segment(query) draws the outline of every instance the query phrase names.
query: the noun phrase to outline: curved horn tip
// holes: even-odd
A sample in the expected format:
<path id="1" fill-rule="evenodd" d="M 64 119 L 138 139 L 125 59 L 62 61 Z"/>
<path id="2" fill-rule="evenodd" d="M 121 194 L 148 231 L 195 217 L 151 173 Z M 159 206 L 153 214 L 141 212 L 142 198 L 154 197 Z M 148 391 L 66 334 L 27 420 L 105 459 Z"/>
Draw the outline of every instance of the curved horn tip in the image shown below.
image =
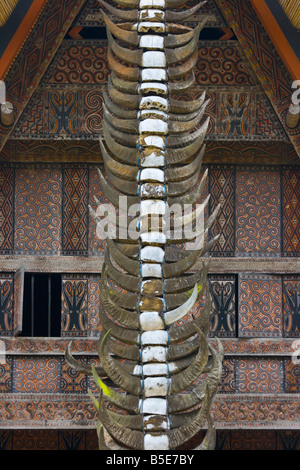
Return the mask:
<path id="1" fill-rule="evenodd" d="M 88 388 L 88 394 L 91 399 L 92 402 L 97 412 L 99 412 L 99 402 L 95 396 L 92 392 L 90 388 Z"/>
<path id="2" fill-rule="evenodd" d="M 98 421 L 97 430 L 98 439 L 99 443 L 99 450 L 111 450 L 111 448 L 106 444 L 105 439 L 104 431 L 105 431 L 104 427 L 100 421 Z"/>
<path id="3" fill-rule="evenodd" d="M 215 337 L 215 340 L 217 344 L 217 351 L 219 355 L 223 357 L 224 355 L 224 347 L 222 343 L 218 337 Z"/>

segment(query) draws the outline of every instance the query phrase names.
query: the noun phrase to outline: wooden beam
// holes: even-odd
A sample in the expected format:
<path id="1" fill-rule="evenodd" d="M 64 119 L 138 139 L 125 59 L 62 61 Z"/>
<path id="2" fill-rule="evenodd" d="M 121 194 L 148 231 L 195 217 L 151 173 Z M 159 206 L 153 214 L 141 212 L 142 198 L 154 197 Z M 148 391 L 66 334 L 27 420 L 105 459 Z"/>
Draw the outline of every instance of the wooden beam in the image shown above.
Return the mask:
<path id="1" fill-rule="evenodd" d="M 56 256 L 21 256 L 5 255 L 0 257 L 0 271 L 5 272 L 15 272 L 24 265 L 25 272 L 56 273 L 75 273 L 84 274 L 101 273 L 104 257 Z M 252 258 L 248 257 L 234 258 L 222 258 L 212 257 L 210 265 L 210 273 L 225 273 L 232 274 L 240 272 L 274 273 L 275 274 L 296 274 L 300 272 L 300 258 Z M 207 260 L 207 258 L 200 258 L 199 262 L 195 265 L 195 269 L 200 268 L 203 260 Z"/>
<path id="2" fill-rule="evenodd" d="M 20 25 L 16 31 L 13 37 L 8 46 L 4 52 L 0 60 L 0 79 L 3 79 L 7 73 L 12 63 L 21 49 L 25 41 L 33 27 L 48 0 L 34 0 Z"/>
<path id="3" fill-rule="evenodd" d="M 3 393 L 0 404 L 1 430 L 12 429 L 40 429 L 96 429 L 97 414 L 96 409 L 92 406 L 90 396 L 86 393 L 39 393 L 35 392 L 21 393 Z M 299 409 L 299 393 L 218 393 L 215 397 L 211 412 L 215 428 L 228 430 L 233 429 L 251 429 L 256 431 L 260 429 L 269 430 L 300 430 Z M 11 410 L 16 410 L 12 419 Z"/>
<path id="4" fill-rule="evenodd" d="M 295 80 L 300 79 L 300 62 L 297 56 L 292 48 L 289 43 L 287 39 L 275 18 L 264 0 L 250 0 L 253 7 L 256 13 L 273 43 L 286 66 L 291 76 Z"/>
<path id="5" fill-rule="evenodd" d="M 98 337 L 54 337 L 50 338 L 30 337 L 16 337 L 2 337 L 6 353 L 10 356 L 64 356 L 68 345 L 72 342 L 71 348 L 73 356 L 98 356 Z M 252 356 L 267 357 L 273 356 L 278 357 L 284 357 L 291 356 L 295 351 L 295 338 L 221 338 L 225 356 L 250 357 Z M 216 342 L 214 338 L 208 338 L 208 342 L 212 345 Z"/>

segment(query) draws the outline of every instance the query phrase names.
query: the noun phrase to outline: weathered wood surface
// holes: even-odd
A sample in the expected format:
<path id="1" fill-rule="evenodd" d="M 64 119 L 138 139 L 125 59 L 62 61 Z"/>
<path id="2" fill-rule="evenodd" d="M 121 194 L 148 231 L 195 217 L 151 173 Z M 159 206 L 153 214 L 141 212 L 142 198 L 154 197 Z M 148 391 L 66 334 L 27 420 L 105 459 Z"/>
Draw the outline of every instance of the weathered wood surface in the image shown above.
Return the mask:
<path id="1" fill-rule="evenodd" d="M 48 256 L 14 256 L 9 255 L 0 257 L 0 271 L 5 272 L 16 272 L 20 267 L 24 266 L 25 271 L 30 272 L 65 273 L 101 273 L 104 257 Z M 211 259 L 209 272 L 214 273 L 228 273 L 251 272 L 287 274 L 300 272 L 300 258 L 245 258 L 219 258 L 215 257 Z M 202 261 L 208 258 L 200 258 L 194 269 L 201 269 Z"/>

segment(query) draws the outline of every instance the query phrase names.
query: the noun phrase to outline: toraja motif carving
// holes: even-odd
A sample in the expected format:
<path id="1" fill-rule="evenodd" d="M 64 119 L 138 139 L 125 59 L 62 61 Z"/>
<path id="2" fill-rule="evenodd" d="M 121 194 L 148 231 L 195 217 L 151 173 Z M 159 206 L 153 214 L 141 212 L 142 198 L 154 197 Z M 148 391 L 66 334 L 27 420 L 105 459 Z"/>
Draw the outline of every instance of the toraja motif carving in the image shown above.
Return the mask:
<path id="1" fill-rule="evenodd" d="M 262 338 L 248 339 L 244 340 L 238 339 L 223 338 L 222 343 L 224 350 L 224 356 L 258 356 L 262 355 L 291 356 L 294 350 L 293 345 L 294 340 L 286 338 L 282 339 Z M 7 353 L 13 355 L 63 355 L 70 340 L 66 338 L 11 338 L 7 337 L 4 339 Z M 90 333 L 88 338 L 77 338 L 72 341 L 72 350 L 73 354 L 97 356 L 97 340 L 91 340 L 92 333 Z M 97 307 L 94 304 L 94 309 Z"/>
<path id="2" fill-rule="evenodd" d="M 208 118 L 200 125 L 207 103 L 204 92 L 193 101 L 178 100 L 178 95 L 190 89 L 194 82 L 194 68 L 198 58 L 197 41 L 205 20 L 194 29 L 177 24 L 199 9 L 200 4 L 193 9 L 174 13 L 171 9 L 183 4 L 183 0 L 129 2 L 122 0 L 123 9 L 117 9 L 102 1 L 106 11 L 122 22 L 115 25 L 107 14 L 103 13 L 109 41 L 108 62 L 111 69 L 107 92 L 103 92 L 103 131 L 104 139 L 100 141 L 106 176 L 99 172 L 102 189 L 107 199 L 118 211 L 117 227 L 112 226 L 113 218 L 108 225 L 107 249 L 102 272 L 100 314 L 102 332 L 99 344 L 99 355 L 102 368 L 92 369 L 76 362 L 68 349 L 66 358 L 76 369 L 94 377 L 100 391 L 99 401 L 90 393 L 99 416 L 98 436 L 100 448 L 156 450 L 177 449 L 192 438 L 208 422 L 208 431 L 199 449 L 213 449 L 215 444 L 215 429 L 210 417 L 210 409 L 220 378 L 223 349 L 218 339 L 213 347 L 205 339 L 208 331 L 211 303 L 208 295 L 203 311 L 182 325 L 178 322 L 189 313 L 203 293 L 207 275 L 207 263 L 203 263 L 201 272 L 190 272 L 198 258 L 206 253 L 218 238 L 207 240 L 208 231 L 217 215 L 219 205 L 207 221 L 203 221 L 208 197 L 190 215 L 183 211 L 187 204 L 191 209 L 204 195 L 208 171 L 199 175 L 204 151 L 203 142 L 209 123 Z M 90 211 L 100 227 L 102 205 L 99 200 L 97 212 Z M 181 232 L 188 221 L 192 221 L 193 233 Z M 122 204 L 125 197 L 127 206 L 125 219 Z M 127 214 L 135 205 L 136 209 L 128 219 Z M 107 386 L 106 377 L 112 381 L 113 387 Z M 104 236 L 100 229 L 97 225 L 98 236 Z M 118 392 L 119 387 L 125 390 L 126 394 Z"/>
<path id="3" fill-rule="evenodd" d="M 103 203 L 109 202 L 100 185 L 96 164 L 77 163 L 35 164 L 30 165 L 5 163 L 0 166 L 0 215 L 2 222 L 0 226 L 0 254 L 50 255 L 56 253 L 71 254 L 102 257 L 106 241 L 96 237 L 96 221 L 89 220 L 87 204 L 93 205 L 95 195 Z M 208 213 L 212 213 L 220 203 L 219 217 L 211 228 L 211 236 L 221 235 L 209 253 L 214 257 L 227 257 L 278 258 L 285 262 L 283 258 L 300 257 L 300 171 L 295 167 L 255 166 L 211 165 L 202 165 L 209 170 L 204 195 L 211 194 Z M 280 272 L 289 271 L 287 261 L 284 267 L 280 268 Z M 41 146 L 39 151 L 47 153 L 47 146 Z M 249 218 L 250 209 L 257 217 Z M 261 272 L 268 272 L 266 264 Z M 52 201 L 50 211 L 47 201 Z M 206 153 L 210 153 L 209 146 L 206 146 Z M 226 149 L 220 145 L 220 152 Z M 300 269 L 295 266 L 294 273 Z M 242 158 L 242 152 L 236 156 Z M 81 153 L 80 144 L 77 152 Z M 67 229 L 62 233 L 63 226 Z"/>
<path id="4" fill-rule="evenodd" d="M 13 326 L 13 288 L 12 275 L 5 275 L 7 276 L 2 275 L 0 281 L 0 332 L 1 336 L 9 334 L 10 336 Z"/>
<path id="5" fill-rule="evenodd" d="M 14 237 L 14 242 L 15 250 L 20 254 L 32 253 L 49 254 L 57 254 L 61 249 L 61 227 L 62 173 L 60 169 L 41 168 L 37 171 L 33 168 L 24 167 L 17 170 L 15 192 L 15 219 L 16 223 Z"/>
<path id="6" fill-rule="evenodd" d="M 93 90 L 90 83 L 88 87 L 83 84 L 77 85 L 74 91 L 74 85 L 64 84 L 60 85 L 44 86 L 43 91 L 38 90 L 24 112 L 12 135 L 13 139 L 63 139 L 67 138 L 80 139 L 97 139 L 99 134 L 102 130 L 103 121 L 102 117 L 103 87 Z M 207 134 L 207 140 L 212 140 L 273 141 L 277 140 L 283 142 L 287 141 L 286 135 L 268 101 L 261 91 L 220 90 L 211 86 L 206 96 L 211 100 L 206 110 L 211 119 Z M 205 90 L 198 87 L 189 91 L 183 91 L 177 98 L 182 101 L 197 100 Z"/>
<path id="7" fill-rule="evenodd" d="M 283 305 L 284 313 L 283 322 L 284 336 L 289 337 L 300 337 L 300 276 L 285 276 L 283 280 Z"/>
<path id="8" fill-rule="evenodd" d="M 87 335 L 87 318 L 88 314 L 87 297 L 87 280 L 81 279 L 80 280 L 74 279 L 62 280 L 62 297 L 62 336 L 83 335 Z"/>
<path id="9" fill-rule="evenodd" d="M 1 421 L 0 448 L 97 448 L 96 430 L 97 414 L 87 394 L 89 389 L 97 396 L 99 391 L 92 375 L 81 374 L 93 365 L 102 376 L 97 348 L 102 327 L 98 312 L 102 296 L 101 275 L 107 241 L 96 236 L 97 221 L 89 220 L 87 203 L 95 209 L 95 195 L 100 204 L 110 203 L 97 174 L 107 156 L 99 150 L 98 137 L 104 126 L 104 101 L 111 111 L 107 86 L 109 77 L 106 39 L 95 40 L 95 33 L 104 39 L 104 20 L 97 0 L 75 2 L 80 15 L 64 15 L 73 7 L 69 1 L 46 0 L 47 8 L 35 26 L 45 32 L 54 20 L 53 10 L 61 12 L 60 35 L 53 49 L 52 32 L 44 39 L 33 30 L 9 73 L 8 87 L 11 95 L 17 96 L 18 119 L 0 155 L 0 248 L 1 259 L 0 294 L 1 305 L 0 333 L 7 352 L 4 365 L 0 360 Z M 199 182 L 207 168 L 208 175 L 199 204 L 211 195 L 204 212 L 208 217 L 220 205 L 218 216 L 208 233 L 211 238 L 220 235 L 209 251 L 210 261 L 206 291 L 186 316 L 175 324 L 182 329 L 189 320 L 202 318 L 208 293 L 211 303 L 207 344 L 214 349 L 216 336 L 221 338 L 224 354 L 221 377 L 210 413 L 216 429 L 216 449 L 299 448 L 299 364 L 294 359 L 300 331 L 300 282 L 299 273 L 300 235 L 299 222 L 300 186 L 299 159 L 287 137 L 293 135 L 296 148 L 298 130 L 285 128 L 285 114 L 290 102 L 290 78 L 256 16 L 249 0 L 210 0 L 183 24 L 193 28 L 208 15 L 195 68 L 195 81 L 192 87 L 177 94 L 176 99 L 184 105 L 201 98 L 203 91 L 210 100 L 204 114 L 210 117 Z M 56 310 L 61 338 L 14 337 L 22 319 L 22 284 L 19 269 L 23 262 L 26 272 L 52 273 L 61 285 L 61 307 Z M 28 92 L 27 75 L 18 71 L 26 69 L 28 56 L 37 57 L 38 49 L 41 53 L 42 69 Z M 199 431 L 177 450 L 195 449 L 205 437 L 205 430 Z M 77 370 L 63 357 L 70 340 L 72 353 L 82 368 Z M 191 0 L 175 10 L 182 13 L 200 2 Z M 194 266 L 193 275 L 208 258 L 200 258 Z M 52 191 L 53 196 L 52 211 L 45 201 Z M 116 282 L 109 282 L 109 289 L 119 290 Z M 222 29 L 227 29 L 227 38 L 218 36 Z M 0 128 L 2 138 L 11 130 Z M 55 188 L 55 176 L 59 174 L 59 185 Z M 222 14 L 217 10 L 216 3 L 222 6 Z M 237 36 L 227 27 L 230 22 Z"/>
<path id="10" fill-rule="evenodd" d="M 290 130 L 285 124 L 286 116 L 291 103 L 291 77 L 286 67 L 283 63 L 265 30 L 252 7 L 250 0 L 216 0 L 217 5 L 221 8 L 227 22 L 235 33 L 262 85 L 272 104 L 296 151 L 299 155 L 300 142 L 299 127 Z"/>
<path id="11" fill-rule="evenodd" d="M 47 2 L 35 24 L 22 47 L 22 52 L 18 56 L 7 73 L 5 79 L 8 82 L 7 91 L 8 100 L 13 103 L 16 114 L 15 122 L 17 122 L 33 93 L 40 82 L 45 71 L 58 48 L 73 20 L 83 6 L 84 0 L 67 0 L 63 3 L 57 0 Z M 9 137 L 11 130 L 0 125 L 0 150 Z"/>
<path id="12" fill-rule="evenodd" d="M 242 274 L 240 276 L 239 288 L 240 310 L 239 333 L 240 337 L 270 336 L 274 337 L 278 337 L 282 336 L 283 329 L 282 322 L 282 286 L 280 276 L 272 275 L 264 275 Z"/>
<path id="13" fill-rule="evenodd" d="M 59 429 L 89 429 L 94 428 L 97 420 L 97 415 L 88 395 L 77 393 L 46 393 L 42 395 L 32 392 L 30 393 L 3 393 L 0 405 L 1 429 L 21 429 L 25 427 L 27 432 L 31 429 L 43 429 L 46 423 L 48 429 L 55 429 L 59 420 Z M 268 429 L 296 430 L 298 426 L 299 403 L 298 395 L 294 393 L 286 394 L 246 394 L 226 394 L 218 395 L 212 406 L 212 416 L 218 429 L 231 430 L 245 428 L 249 430 Z M 203 438 L 198 436 L 194 441 L 196 445 Z"/>

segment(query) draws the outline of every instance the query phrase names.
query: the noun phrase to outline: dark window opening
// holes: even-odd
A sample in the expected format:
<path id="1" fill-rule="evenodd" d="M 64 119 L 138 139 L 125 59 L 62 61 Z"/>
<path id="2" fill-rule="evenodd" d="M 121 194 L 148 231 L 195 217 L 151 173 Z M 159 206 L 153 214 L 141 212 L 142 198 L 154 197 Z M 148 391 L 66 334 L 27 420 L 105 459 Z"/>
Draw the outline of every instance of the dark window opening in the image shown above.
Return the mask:
<path id="1" fill-rule="evenodd" d="M 79 34 L 81 39 L 86 40 L 107 40 L 107 35 L 106 28 L 103 26 L 94 26 L 89 27 L 82 27 L 79 33 L 77 31 L 77 39 Z M 68 32 L 66 36 L 66 39 L 73 39 L 72 36 L 72 27 Z"/>
<path id="2" fill-rule="evenodd" d="M 237 41 L 237 38 L 232 30 L 230 31 L 227 27 L 225 32 L 225 30 L 221 28 L 207 27 L 208 28 L 203 28 L 200 35 L 200 39 L 202 40 L 213 41 L 222 40 L 226 34 L 227 33 L 228 37 L 227 40 Z"/>
<path id="3" fill-rule="evenodd" d="M 24 281 L 23 319 L 22 332 L 19 336 L 42 337 L 59 337 L 61 333 L 61 276 L 57 274 L 26 273 Z"/>

